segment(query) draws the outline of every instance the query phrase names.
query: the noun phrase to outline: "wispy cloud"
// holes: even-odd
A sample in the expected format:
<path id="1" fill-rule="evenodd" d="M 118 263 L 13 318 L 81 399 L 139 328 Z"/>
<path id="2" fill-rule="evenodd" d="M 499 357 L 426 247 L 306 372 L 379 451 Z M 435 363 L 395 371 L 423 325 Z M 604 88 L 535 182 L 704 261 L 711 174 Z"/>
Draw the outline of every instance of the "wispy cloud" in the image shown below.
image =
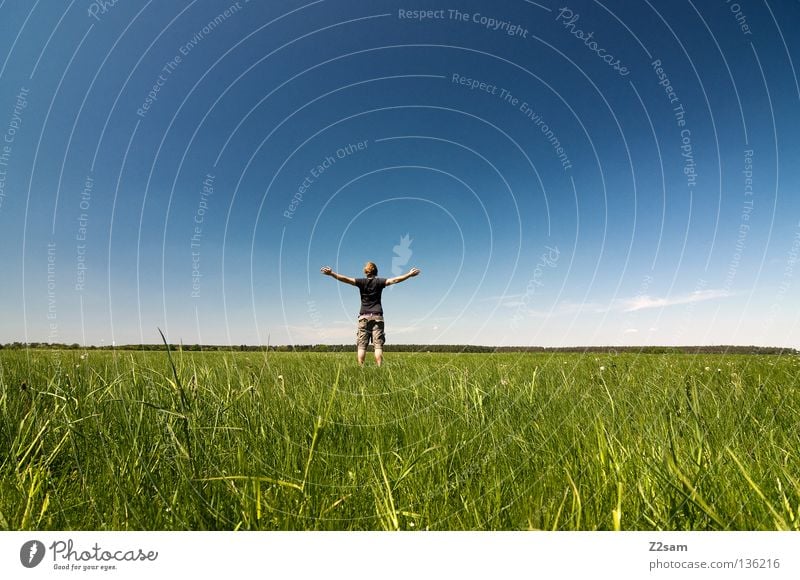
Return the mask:
<path id="1" fill-rule="evenodd" d="M 619 304 L 624 312 L 633 312 L 641 310 L 657 308 L 662 308 L 711 300 L 727 297 L 730 294 L 724 290 L 718 289 L 708 289 L 706 290 L 700 290 L 685 294 L 668 297 L 652 297 L 647 295 L 621 300 Z"/>
<path id="2" fill-rule="evenodd" d="M 543 302 L 533 295 L 521 293 L 496 296 L 491 296 L 480 299 L 479 302 L 497 302 L 499 306 L 507 308 L 521 309 L 529 316 L 542 317 L 573 314 L 581 311 L 600 312 L 606 311 L 607 307 L 594 302 L 583 302 L 561 301 L 555 304 L 550 310 L 538 309 L 532 308 L 537 304 Z"/>
<path id="3" fill-rule="evenodd" d="M 490 296 L 478 299 L 479 302 L 497 302 L 500 306 L 507 307 L 517 307 L 525 303 L 520 300 L 526 295 L 522 293 L 517 293 L 515 294 L 510 294 Z"/>
<path id="4" fill-rule="evenodd" d="M 604 314 L 616 312 L 631 312 L 682 305 L 730 297 L 731 293 L 720 289 L 708 289 L 667 297 L 657 297 L 646 295 L 616 299 L 609 303 L 589 302 L 576 302 L 565 300 L 559 302 L 548 309 L 531 309 L 532 302 L 525 302 L 517 297 L 507 296 L 501 305 L 518 308 L 521 316 L 536 318 L 547 318 L 561 316 L 569 316 L 583 314 Z M 627 329 L 625 333 L 636 333 L 637 329 Z"/>
<path id="5" fill-rule="evenodd" d="M 608 311 L 608 306 L 593 302 L 574 302 L 565 300 L 559 302 L 549 309 L 538 309 L 524 308 L 525 304 L 523 301 L 519 304 L 523 307 L 519 310 L 520 315 L 535 318 L 545 318 L 589 313 L 594 314 Z M 531 307 L 531 304 L 526 305 Z"/>

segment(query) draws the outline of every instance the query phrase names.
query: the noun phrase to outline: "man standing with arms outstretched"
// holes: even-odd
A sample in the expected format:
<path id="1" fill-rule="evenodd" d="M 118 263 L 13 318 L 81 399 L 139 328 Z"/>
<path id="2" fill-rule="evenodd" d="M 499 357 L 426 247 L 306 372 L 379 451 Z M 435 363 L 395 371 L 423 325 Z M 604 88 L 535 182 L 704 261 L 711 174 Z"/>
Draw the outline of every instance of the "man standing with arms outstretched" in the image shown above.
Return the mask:
<path id="1" fill-rule="evenodd" d="M 331 268 L 326 266 L 321 268 L 321 273 L 332 277 L 341 282 L 358 287 L 361 295 L 361 306 L 358 321 L 357 340 L 359 365 L 363 365 L 366 355 L 366 350 L 371 338 L 373 343 L 375 360 L 379 367 L 382 363 L 383 344 L 385 340 L 383 312 L 381 301 L 382 291 L 384 287 L 401 282 L 418 275 L 420 271 L 414 267 L 404 275 L 386 279 L 377 277 L 378 270 L 376 265 L 372 262 L 367 262 L 364 267 L 365 278 L 351 278 L 333 272 Z"/>

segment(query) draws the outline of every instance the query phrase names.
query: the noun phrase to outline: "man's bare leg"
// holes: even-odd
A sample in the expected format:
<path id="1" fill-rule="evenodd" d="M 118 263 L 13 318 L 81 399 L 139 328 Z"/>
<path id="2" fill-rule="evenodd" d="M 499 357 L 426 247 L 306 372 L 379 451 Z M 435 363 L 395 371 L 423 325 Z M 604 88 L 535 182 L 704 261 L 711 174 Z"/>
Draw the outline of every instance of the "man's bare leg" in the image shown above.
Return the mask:
<path id="1" fill-rule="evenodd" d="M 359 347 L 357 357 L 358 355 L 358 363 L 361 367 L 364 364 L 366 355 L 366 349 Z"/>
<path id="2" fill-rule="evenodd" d="M 382 348 L 376 348 L 375 347 L 374 352 L 375 359 L 377 366 L 381 366 L 382 364 Z"/>

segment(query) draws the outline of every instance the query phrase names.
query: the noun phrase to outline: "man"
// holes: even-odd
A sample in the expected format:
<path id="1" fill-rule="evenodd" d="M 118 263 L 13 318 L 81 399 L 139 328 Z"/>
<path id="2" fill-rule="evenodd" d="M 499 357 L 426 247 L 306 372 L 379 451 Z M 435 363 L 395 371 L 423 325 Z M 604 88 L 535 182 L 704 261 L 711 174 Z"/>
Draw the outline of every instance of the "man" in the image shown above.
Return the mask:
<path id="1" fill-rule="evenodd" d="M 358 363 L 363 366 L 365 360 L 367 347 L 371 338 L 374 348 L 374 353 L 376 364 L 381 367 L 383 346 L 385 340 L 383 311 L 381 301 L 382 291 L 384 287 L 402 282 L 419 274 L 420 270 L 413 268 L 406 274 L 388 279 L 377 277 L 378 270 L 376 265 L 372 262 L 367 262 L 364 267 L 364 272 L 367 277 L 354 279 L 333 272 L 331 268 L 326 266 L 321 268 L 321 273 L 332 277 L 341 282 L 358 287 L 361 295 L 361 306 L 359 314 L 357 335 Z"/>

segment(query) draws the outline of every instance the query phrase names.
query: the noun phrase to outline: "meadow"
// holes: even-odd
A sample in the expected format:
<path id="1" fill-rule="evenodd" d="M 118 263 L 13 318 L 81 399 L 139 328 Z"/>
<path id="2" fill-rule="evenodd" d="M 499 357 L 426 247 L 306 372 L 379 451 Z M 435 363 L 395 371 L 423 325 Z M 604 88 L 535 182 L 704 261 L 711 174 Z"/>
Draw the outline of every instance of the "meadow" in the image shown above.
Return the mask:
<path id="1" fill-rule="evenodd" d="M 385 366 L 358 368 L 353 353 L 134 352 L 0 349 L 0 528 L 8 530 L 682 530 L 800 530 L 800 360 L 795 356 L 561 353 L 446 354 L 388 352 Z"/>

